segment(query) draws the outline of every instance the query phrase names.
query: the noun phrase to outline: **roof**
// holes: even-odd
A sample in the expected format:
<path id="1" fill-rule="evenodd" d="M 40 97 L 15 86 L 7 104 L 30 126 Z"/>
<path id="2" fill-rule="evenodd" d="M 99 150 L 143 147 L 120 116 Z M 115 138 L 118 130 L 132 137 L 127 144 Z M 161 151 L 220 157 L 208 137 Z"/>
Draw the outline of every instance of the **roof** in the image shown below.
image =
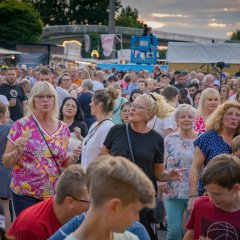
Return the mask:
<path id="1" fill-rule="evenodd" d="M 230 64 L 240 64 L 240 43 L 197 43 L 175 42 L 168 42 L 167 61 L 170 63 L 211 63 L 224 62 Z"/>

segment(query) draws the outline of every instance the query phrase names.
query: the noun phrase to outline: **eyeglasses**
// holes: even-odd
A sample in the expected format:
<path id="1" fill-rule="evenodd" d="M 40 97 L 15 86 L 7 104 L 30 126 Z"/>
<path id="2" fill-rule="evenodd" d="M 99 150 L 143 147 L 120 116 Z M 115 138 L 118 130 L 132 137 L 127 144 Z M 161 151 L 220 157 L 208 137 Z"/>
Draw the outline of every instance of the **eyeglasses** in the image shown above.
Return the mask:
<path id="1" fill-rule="evenodd" d="M 131 108 L 137 109 L 150 111 L 150 109 L 144 107 L 139 104 L 133 103 L 132 103 L 128 106 Z"/>
<path id="2" fill-rule="evenodd" d="M 36 99 L 42 100 L 46 98 L 48 100 L 54 98 L 54 96 L 52 95 L 38 95 L 34 97 L 38 98 Z"/>
<path id="3" fill-rule="evenodd" d="M 87 203 L 91 203 L 91 201 L 87 200 L 79 199 L 72 196 L 68 196 L 70 197 L 77 201 Z"/>

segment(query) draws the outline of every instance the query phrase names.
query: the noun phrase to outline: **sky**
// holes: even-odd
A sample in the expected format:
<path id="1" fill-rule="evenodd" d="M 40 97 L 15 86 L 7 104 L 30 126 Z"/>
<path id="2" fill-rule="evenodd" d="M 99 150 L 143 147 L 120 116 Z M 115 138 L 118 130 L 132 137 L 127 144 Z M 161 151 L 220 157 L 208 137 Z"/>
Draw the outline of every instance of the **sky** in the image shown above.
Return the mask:
<path id="1" fill-rule="evenodd" d="M 233 32 L 240 28 L 240 0 L 121 0 L 122 5 L 125 7 L 129 5 L 133 8 L 137 9 L 139 13 L 139 18 L 153 28 L 153 30 L 166 32 L 187 34 L 208 37 L 228 39 L 232 32 Z"/>

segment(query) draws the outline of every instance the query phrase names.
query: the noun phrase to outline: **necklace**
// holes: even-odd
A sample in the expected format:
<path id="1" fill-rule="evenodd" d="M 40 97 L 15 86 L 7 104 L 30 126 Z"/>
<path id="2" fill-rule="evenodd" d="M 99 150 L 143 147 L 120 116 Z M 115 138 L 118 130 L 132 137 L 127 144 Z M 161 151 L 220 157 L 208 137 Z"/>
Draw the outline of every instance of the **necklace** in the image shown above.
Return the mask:
<path id="1" fill-rule="evenodd" d="M 179 135 L 182 142 L 182 145 L 184 149 L 185 149 L 191 145 L 193 140 L 195 139 L 195 132 L 192 132 L 190 137 L 188 138 L 182 136 L 181 133 Z"/>

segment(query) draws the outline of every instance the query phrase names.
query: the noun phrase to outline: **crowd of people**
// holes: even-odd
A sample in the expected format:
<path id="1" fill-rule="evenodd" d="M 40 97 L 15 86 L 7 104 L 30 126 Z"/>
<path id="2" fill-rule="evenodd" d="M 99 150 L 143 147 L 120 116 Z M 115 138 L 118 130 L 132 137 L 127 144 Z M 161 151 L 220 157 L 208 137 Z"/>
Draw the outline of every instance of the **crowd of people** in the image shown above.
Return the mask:
<path id="1" fill-rule="evenodd" d="M 82 68 L 74 66 L 67 68 L 60 66 L 38 66 L 34 68 L 24 66 L 1 69 L 0 76 L 0 180 L 0 239 L 18 239 L 22 240 L 41 239 L 82 239 L 97 239 L 101 240 L 124 239 L 157 240 L 157 228 L 167 230 L 167 240 L 193 240 L 240 239 L 240 135 L 240 78 L 227 74 L 205 73 L 200 70 L 163 72 L 158 65 L 154 66 L 152 74 L 145 70 L 124 72 L 117 72 L 116 69 L 104 70 L 90 66 Z M 161 204 L 161 219 L 156 219 L 157 204 Z"/>

